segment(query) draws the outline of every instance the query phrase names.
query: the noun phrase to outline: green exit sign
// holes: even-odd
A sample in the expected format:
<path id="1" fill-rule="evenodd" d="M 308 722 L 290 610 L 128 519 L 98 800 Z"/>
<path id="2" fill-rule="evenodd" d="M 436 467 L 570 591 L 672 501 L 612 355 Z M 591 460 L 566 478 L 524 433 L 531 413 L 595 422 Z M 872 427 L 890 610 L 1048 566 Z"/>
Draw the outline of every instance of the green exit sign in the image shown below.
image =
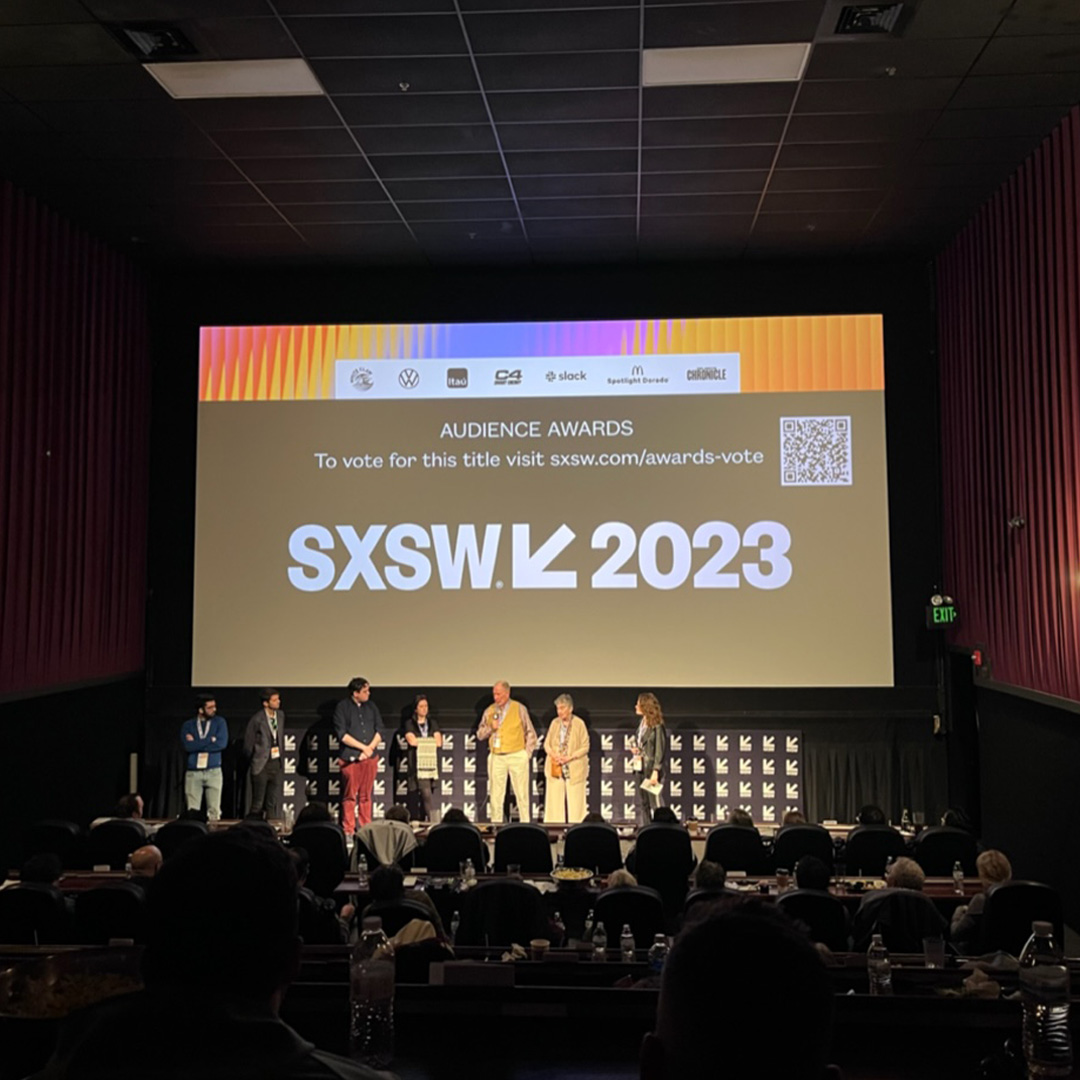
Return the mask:
<path id="1" fill-rule="evenodd" d="M 955 604 L 942 604 L 940 605 L 928 605 L 926 609 L 926 623 L 928 629 L 946 629 L 958 622 L 958 612 Z"/>

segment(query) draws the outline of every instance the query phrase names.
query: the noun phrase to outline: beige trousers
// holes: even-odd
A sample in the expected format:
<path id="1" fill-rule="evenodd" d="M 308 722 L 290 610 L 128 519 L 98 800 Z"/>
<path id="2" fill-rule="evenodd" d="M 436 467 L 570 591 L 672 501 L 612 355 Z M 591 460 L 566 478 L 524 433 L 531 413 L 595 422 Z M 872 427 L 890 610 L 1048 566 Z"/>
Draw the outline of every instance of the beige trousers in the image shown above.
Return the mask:
<path id="1" fill-rule="evenodd" d="M 584 819 L 586 812 L 586 786 L 584 776 L 580 782 L 573 781 L 567 784 L 564 780 L 546 776 L 545 823 L 552 822 L 578 823 Z M 573 762 L 580 768 L 581 762 Z"/>
<path id="2" fill-rule="evenodd" d="M 488 762 L 490 806 L 490 820 L 494 823 L 502 823 L 506 784 L 508 775 L 519 808 L 520 820 L 525 823 L 531 821 L 530 758 L 525 749 L 508 753 L 490 752 Z"/>

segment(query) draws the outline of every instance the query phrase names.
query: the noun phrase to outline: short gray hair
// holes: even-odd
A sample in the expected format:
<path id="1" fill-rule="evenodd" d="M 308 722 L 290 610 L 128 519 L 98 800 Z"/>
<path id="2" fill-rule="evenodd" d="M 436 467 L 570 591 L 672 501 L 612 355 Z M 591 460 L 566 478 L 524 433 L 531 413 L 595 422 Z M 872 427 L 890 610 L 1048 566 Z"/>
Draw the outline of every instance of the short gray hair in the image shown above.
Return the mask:
<path id="1" fill-rule="evenodd" d="M 574 707 L 572 696 L 567 693 L 562 693 L 553 700 L 556 707 L 565 705 L 572 711 Z"/>

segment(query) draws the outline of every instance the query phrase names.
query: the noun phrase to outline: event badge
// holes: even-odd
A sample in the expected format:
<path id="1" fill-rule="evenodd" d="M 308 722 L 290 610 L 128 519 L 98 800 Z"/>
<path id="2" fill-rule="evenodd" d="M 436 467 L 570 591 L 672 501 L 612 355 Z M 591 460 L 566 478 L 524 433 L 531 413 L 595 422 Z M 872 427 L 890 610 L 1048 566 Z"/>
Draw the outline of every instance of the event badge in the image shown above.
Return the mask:
<path id="1" fill-rule="evenodd" d="M 497 731 L 492 737 L 492 746 L 494 750 L 499 750 L 501 747 L 501 736 Z"/>
<path id="2" fill-rule="evenodd" d="M 277 745 L 271 746 L 270 755 L 271 759 L 275 759 L 275 760 L 280 758 L 280 749 Z"/>
<path id="3" fill-rule="evenodd" d="M 209 752 L 201 752 L 197 754 L 197 759 L 196 768 L 199 770 L 203 770 L 208 768 L 209 758 Z"/>

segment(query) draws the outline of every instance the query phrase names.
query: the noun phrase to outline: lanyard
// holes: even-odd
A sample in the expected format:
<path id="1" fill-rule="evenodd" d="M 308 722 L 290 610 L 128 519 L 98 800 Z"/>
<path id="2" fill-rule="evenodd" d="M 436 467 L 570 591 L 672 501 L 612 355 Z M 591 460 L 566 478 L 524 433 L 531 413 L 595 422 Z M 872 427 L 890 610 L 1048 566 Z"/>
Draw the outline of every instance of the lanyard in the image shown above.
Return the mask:
<path id="1" fill-rule="evenodd" d="M 211 726 L 211 722 L 209 719 L 205 720 L 205 730 L 203 726 L 204 721 L 200 719 L 197 719 L 197 727 L 200 740 L 205 740 L 209 734 Z"/>

